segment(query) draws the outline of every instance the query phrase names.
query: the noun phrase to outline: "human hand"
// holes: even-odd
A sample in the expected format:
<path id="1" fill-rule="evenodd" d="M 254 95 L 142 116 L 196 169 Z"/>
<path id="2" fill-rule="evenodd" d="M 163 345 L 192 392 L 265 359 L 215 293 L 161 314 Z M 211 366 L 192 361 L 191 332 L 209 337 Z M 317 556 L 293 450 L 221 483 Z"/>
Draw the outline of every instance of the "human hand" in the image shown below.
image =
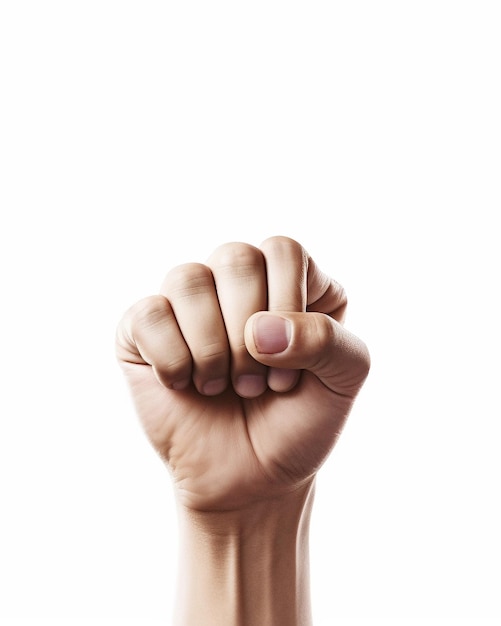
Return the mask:
<path id="1" fill-rule="evenodd" d="M 366 345 L 342 326 L 347 301 L 343 288 L 322 272 L 299 243 L 284 237 L 271 237 L 258 248 L 242 243 L 228 243 L 216 249 L 205 265 L 197 263 L 182 265 L 168 272 L 158 295 L 149 297 L 132 306 L 124 316 L 117 330 L 117 355 L 126 376 L 139 417 L 152 444 L 170 467 L 181 504 L 196 511 L 224 511 L 241 509 L 253 503 L 286 494 L 311 481 L 334 445 L 370 366 Z"/>

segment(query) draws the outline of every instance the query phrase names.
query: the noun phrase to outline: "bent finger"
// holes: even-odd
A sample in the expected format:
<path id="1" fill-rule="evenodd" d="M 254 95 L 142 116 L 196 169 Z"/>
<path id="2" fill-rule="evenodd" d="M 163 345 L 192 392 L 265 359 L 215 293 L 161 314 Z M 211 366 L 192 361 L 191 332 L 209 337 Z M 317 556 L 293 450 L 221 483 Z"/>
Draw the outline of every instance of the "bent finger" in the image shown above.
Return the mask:
<path id="1" fill-rule="evenodd" d="M 160 294 L 143 299 L 134 305 L 126 312 L 118 326 L 116 337 L 116 351 L 118 360 L 125 364 L 147 365 L 152 366 L 157 378 L 164 386 L 175 389 L 185 388 L 189 383 L 192 365 L 191 356 L 188 348 L 181 333 L 169 301 Z"/>
<path id="2" fill-rule="evenodd" d="M 192 378 L 195 386 L 200 393 L 207 395 L 215 395 L 223 392 L 228 383 L 229 363 L 229 348 L 224 324 L 219 305 L 212 273 L 207 266 L 197 263 L 189 263 L 175 268 L 168 273 L 160 290 L 169 300 L 178 325 L 191 354 L 193 366 Z"/>
<path id="3" fill-rule="evenodd" d="M 207 262 L 213 273 L 220 307 L 225 326 L 231 353 L 231 378 L 234 389 L 240 397 L 250 398 L 258 396 L 266 390 L 266 367 L 252 358 L 245 346 L 244 329 L 247 319 L 255 312 L 267 309 L 267 292 L 264 260 L 260 251 L 253 246 L 242 243 L 228 243 L 217 248 Z"/>

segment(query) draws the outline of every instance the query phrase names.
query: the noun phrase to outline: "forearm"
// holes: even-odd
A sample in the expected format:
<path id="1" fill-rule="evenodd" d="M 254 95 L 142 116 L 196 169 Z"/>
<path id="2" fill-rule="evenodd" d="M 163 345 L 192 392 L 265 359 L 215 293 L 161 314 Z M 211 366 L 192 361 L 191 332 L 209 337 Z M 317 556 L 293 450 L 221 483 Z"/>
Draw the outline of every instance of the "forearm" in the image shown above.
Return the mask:
<path id="1" fill-rule="evenodd" d="M 313 496 L 313 483 L 290 494 L 254 504 L 244 510 L 228 512 L 198 512 L 179 507 L 181 542 L 177 605 L 174 626 L 311 626 L 308 540 L 309 522 Z"/>

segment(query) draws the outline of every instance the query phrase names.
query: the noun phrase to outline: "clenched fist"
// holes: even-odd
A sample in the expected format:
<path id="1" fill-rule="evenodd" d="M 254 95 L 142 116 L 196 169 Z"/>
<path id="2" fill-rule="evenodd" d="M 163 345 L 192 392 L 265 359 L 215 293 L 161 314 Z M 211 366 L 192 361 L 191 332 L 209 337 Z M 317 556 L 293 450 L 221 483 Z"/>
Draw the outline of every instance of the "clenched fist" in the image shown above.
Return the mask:
<path id="1" fill-rule="evenodd" d="M 184 264 L 169 271 L 158 294 L 141 300 L 126 312 L 117 331 L 117 355 L 126 376 L 139 417 L 150 440 L 170 468 L 182 506 L 198 511 L 228 511 L 242 509 L 256 502 L 276 498 L 310 483 L 332 448 L 370 367 L 366 345 L 342 326 L 347 301 L 343 287 L 321 271 L 300 244 L 286 237 L 271 237 L 258 248 L 244 243 L 229 243 L 217 248 L 205 264 Z"/>

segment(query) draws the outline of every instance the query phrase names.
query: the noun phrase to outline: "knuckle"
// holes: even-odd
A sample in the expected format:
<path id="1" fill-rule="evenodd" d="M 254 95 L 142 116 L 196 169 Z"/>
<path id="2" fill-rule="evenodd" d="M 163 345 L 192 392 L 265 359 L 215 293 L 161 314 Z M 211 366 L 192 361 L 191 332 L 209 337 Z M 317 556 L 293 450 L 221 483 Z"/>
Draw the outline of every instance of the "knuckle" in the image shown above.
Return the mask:
<path id="1" fill-rule="evenodd" d="M 300 243 L 293 239 L 285 236 L 273 236 L 264 240 L 260 245 L 260 249 L 267 253 L 272 252 L 277 253 L 284 252 L 291 253 L 294 255 L 304 255 L 305 253 L 303 246 Z"/>
<path id="2" fill-rule="evenodd" d="M 200 342 L 190 344 L 190 349 L 194 365 L 199 372 L 203 372 L 209 376 L 226 368 L 229 362 L 229 350 L 227 342 L 223 340 L 215 339 L 211 342 L 205 342 L 203 337 Z"/>
<path id="3" fill-rule="evenodd" d="M 308 265 L 308 254 L 301 244 L 295 240 L 284 236 L 275 236 L 267 239 L 261 244 L 260 248 L 264 256 L 268 259 L 272 259 L 278 263 L 283 263 L 288 265 L 292 264 L 298 268 L 301 272 L 305 272 Z"/>
<path id="4" fill-rule="evenodd" d="M 228 354 L 228 347 L 226 343 L 217 341 L 203 346 L 197 351 L 196 360 L 210 366 L 216 363 L 223 363 L 227 360 Z"/>
<path id="5" fill-rule="evenodd" d="M 141 331 L 155 326 L 169 316 L 170 312 L 170 308 L 168 302 L 163 296 L 155 295 L 143 299 L 133 306 L 130 312 L 131 325 L 132 331 Z"/>
<path id="6" fill-rule="evenodd" d="M 211 266 L 220 272 L 234 276 L 245 276 L 254 274 L 256 270 L 261 269 L 264 265 L 264 259 L 260 250 L 252 245 L 238 242 L 224 244 L 217 248 L 211 256 L 210 260 Z"/>
<path id="7" fill-rule="evenodd" d="M 308 268 L 308 254 L 301 244 L 297 241 L 289 237 L 275 236 L 264 240 L 260 247 L 265 257 L 288 263 L 292 263 L 304 269 Z"/>
<path id="8" fill-rule="evenodd" d="M 188 263 L 176 267 L 169 271 L 164 281 L 163 287 L 170 297 L 187 297 L 205 292 L 209 289 L 213 287 L 213 278 L 209 268 L 201 263 Z"/>
<path id="9" fill-rule="evenodd" d="M 164 363 L 157 366 L 157 371 L 160 373 L 163 380 L 170 383 L 175 381 L 190 374 L 192 366 L 191 354 L 185 352 L 184 354 L 168 355 L 170 358 Z"/>

